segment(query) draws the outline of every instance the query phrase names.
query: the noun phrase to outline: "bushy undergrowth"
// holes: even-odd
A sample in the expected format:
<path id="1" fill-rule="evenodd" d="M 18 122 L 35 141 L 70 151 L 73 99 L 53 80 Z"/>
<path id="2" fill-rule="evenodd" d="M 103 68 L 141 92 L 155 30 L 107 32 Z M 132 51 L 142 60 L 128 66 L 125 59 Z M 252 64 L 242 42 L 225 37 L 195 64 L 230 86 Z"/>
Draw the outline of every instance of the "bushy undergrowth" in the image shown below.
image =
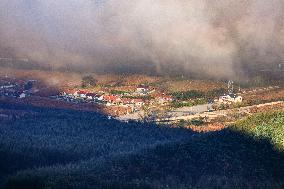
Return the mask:
<path id="1" fill-rule="evenodd" d="M 186 102 L 174 101 L 171 103 L 171 107 L 176 108 L 186 107 L 190 107 L 198 105 L 206 104 L 207 102 L 208 101 L 204 98 L 199 98 L 201 99 L 197 99 L 191 100 Z"/>
<path id="2" fill-rule="evenodd" d="M 252 116 L 246 119 L 237 122 L 235 128 L 241 131 L 249 134 L 255 138 L 256 139 L 267 139 L 280 150 L 284 151 L 284 112 L 271 112 L 267 113 L 264 113 Z"/>
<path id="3" fill-rule="evenodd" d="M 198 98 L 201 98 L 205 96 L 205 93 L 201 91 L 193 90 L 189 90 L 191 91 L 175 92 L 171 94 L 177 99 L 180 100 L 186 100 Z"/>

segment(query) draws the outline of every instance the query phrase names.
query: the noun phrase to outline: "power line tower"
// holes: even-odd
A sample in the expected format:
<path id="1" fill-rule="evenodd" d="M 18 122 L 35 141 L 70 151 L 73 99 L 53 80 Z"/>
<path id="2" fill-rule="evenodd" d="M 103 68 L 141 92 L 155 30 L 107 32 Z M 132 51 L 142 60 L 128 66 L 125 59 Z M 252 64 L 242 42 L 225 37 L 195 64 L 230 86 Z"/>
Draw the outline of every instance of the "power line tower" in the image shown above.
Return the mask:
<path id="1" fill-rule="evenodd" d="M 234 92 L 234 82 L 231 80 L 228 81 L 228 87 L 227 85 L 228 89 L 228 93 L 231 94 Z"/>

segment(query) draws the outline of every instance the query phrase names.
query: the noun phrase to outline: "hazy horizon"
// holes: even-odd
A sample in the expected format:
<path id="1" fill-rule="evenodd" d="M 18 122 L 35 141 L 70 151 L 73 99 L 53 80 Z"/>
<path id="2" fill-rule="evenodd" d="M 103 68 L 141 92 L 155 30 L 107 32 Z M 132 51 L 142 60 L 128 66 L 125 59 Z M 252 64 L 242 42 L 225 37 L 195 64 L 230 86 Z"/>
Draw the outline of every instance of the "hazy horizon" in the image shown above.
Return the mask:
<path id="1" fill-rule="evenodd" d="M 3 0 L 0 4 L 0 57 L 10 57 L 27 60 L 44 67 L 62 70 L 86 70 L 102 72 L 127 73 L 147 73 L 164 75 L 171 74 L 186 74 L 202 77 L 222 79 L 233 78 L 245 78 L 249 76 L 251 69 L 261 69 L 268 66 L 274 67 L 283 61 L 284 40 L 283 36 L 284 32 L 284 2 L 280 0 L 267 1 L 263 0 L 242 0 L 238 1 L 228 0 L 201 1 L 195 0 L 186 1 L 182 0 L 157 1 L 145 0 L 140 1 L 88 0 L 79 1 L 47 0 L 39 0 L 35 1 L 27 0 Z"/>

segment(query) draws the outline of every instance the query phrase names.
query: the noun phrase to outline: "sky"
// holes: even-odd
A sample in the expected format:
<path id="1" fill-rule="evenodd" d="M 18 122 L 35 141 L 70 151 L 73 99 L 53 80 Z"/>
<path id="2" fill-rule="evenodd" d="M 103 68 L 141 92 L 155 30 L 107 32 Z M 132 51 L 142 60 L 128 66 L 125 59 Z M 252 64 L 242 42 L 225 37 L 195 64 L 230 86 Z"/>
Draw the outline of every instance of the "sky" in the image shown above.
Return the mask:
<path id="1" fill-rule="evenodd" d="M 29 0 L 0 0 L 0 56 L 5 57 L 24 58 L 42 65 L 58 69 L 71 69 L 103 72 L 128 73 L 175 74 L 179 74 L 222 79 L 227 78 L 244 78 L 249 77 L 249 70 L 254 67 L 268 66 L 283 62 L 284 38 L 284 1 L 279 0 L 147 0 Z"/>

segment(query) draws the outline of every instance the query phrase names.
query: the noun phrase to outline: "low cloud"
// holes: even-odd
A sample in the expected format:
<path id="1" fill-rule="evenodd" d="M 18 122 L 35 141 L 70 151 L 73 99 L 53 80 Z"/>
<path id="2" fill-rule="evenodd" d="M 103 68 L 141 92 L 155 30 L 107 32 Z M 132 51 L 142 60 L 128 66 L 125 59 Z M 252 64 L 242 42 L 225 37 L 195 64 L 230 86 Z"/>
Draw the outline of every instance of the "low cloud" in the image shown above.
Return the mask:
<path id="1" fill-rule="evenodd" d="M 130 0 L 84 0 L 80 1 L 74 0 L 1 0 L 0 5 L 0 47 L 3 54 L 17 58 L 25 58 L 44 66 L 51 67 L 55 69 L 77 69 L 102 72 L 170 74 L 186 74 L 190 76 L 216 78 L 247 78 L 253 69 L 276 64 L 283 61 L 284 40 L 283 36 L 284 32 L 284 2 L 280 0 L 202 0 Z"/>

